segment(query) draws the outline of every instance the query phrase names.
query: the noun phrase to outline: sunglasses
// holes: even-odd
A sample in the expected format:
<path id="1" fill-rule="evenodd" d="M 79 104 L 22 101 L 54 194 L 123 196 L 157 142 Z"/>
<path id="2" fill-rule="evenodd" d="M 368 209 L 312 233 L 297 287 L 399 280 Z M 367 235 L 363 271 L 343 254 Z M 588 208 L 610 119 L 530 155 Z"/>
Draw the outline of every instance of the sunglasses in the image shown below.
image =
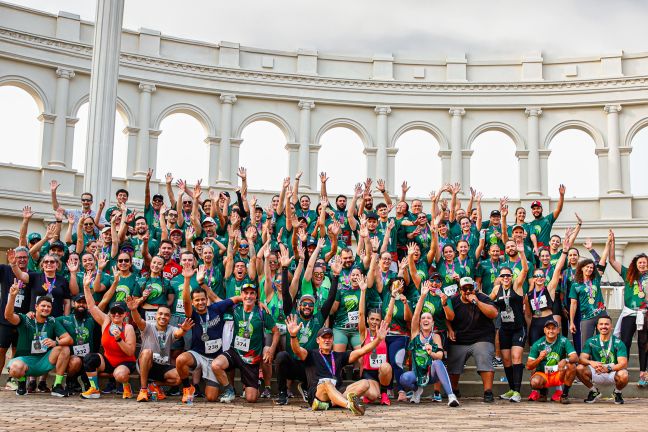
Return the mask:
<path id="1" fill-rule="evenodd" d="M 537 278 L 545 278 L 545 275 L 543 274 L 536 274 L 532 277 Z"/>
<path id="2" fill-rule="evenodd" d="M 313 272 L 313 274 L 312 272 L 313 276 L 322 276 L 325 274 L 322 272 Z"/>
<path id="3" fill-rule="evenodd" d="M 129 259 L 118 259 L 117 262 L 120 263 L 130 263 L 131 260 Z"/>
<path id="4" fill-rule="evenodd" d="M 95 224 L 91 222 L 89 223 L 83 223 L 83 226 L 92 226 Z"/>
<path id="5" fill-rule="evenodd" d="M 92 202 L 92 199 L 83 199 L 82 197 L 81 202 Z"/>
<path id="6" fill-rule="evenodd" d="M 56 261 L 52 260 L 44 260 L 42 263 L 45 265 L 56 264 Z"/>
<path id="7" fill-rule="evenodd" d="M 159 199 L 154 199 L 153 202 L 160 203 L 161 203 L 164 201 Z"/>
<path id="8" fill-rule="evenodd" d="M 178 214 L 179 213 L 174 212 L 170 212 L 169 211 L 168 216 L 176 216 L 177 218 Z"/>
<path id="9" fill-rule="evenodd" d="M 314 303 L 312 302 L 302 302 L 301 305 L 305 307 L 309 307 L 313 308 L 314 307 Z"/>
<path id="10" fill-rule="evenodd" d="M 438 278 L 433 278 L 429 280 L 433 283 L 441 283 L 442 281 L 442 279 Z"/>
<path id="11" fill-rule="evenodd" d="M 124 312 L 119 311 L 115 311 L 110 313 L 113 315 L 123 315 L 126 313 Z"/>
<path id="12" fill-rule="evenodd" d="M 191 201 L 183 201 L 183 204 L 190 204 L 193 202 Z"/>
<path id="13" fill-rule="evenodd" d="M 249 245 L 247 244 L 240 244 L 239 247 L 241 249 L 248 249 L 249 247 Z"/>
<path id="14" fill-rule="evenodd" d="M 499 277 L 505 278 L 510 277 L 512 277 L 512 274 L 500 274 Z"/>

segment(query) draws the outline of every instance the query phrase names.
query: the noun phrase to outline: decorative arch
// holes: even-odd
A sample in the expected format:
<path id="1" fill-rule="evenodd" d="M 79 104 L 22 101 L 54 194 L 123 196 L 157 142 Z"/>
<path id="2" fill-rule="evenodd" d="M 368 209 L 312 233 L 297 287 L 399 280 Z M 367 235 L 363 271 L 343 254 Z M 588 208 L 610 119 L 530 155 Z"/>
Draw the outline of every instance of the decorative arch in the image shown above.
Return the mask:
<path id="1" fill-rule="evenodd" d="M 44 91 L 33 81 L 24 77 L 13 75 L 7 75 L 9 76 L 0 77 L 0 86 L 15 86 L 25 91 L 33 97 L 38 107 L 40 112 L 52 113 L 52 108 L 49 101 Z"/>
<path id="2" fill-rule="evenodd" d="M 120 115 L 124 121 L 129 127 L 134 125 L 135 118 L 132 111 L 128 105 L 121 98 L 117 97 L 116 106 L 116 110 Z M 89 102 L 89 94 L 86 94 L 75 102 L 70 113 L 71 117 L 78 117 L 77 114 L 80 109 L 84 104 Z"/>
<path id="3" fill-rule="evenodd" d="M 413 121 L 405 124 L 398 129 L 393 135 L 389 145 L 390 148 L 395 148 L 398 139 L 405 133 L 411 130 L 422 130 L 430 133 L 438 141 L 440 150 L 450 150 L 449 144 L 447 139 L 441 130 L 433 124 L 423 121 Z"/>
<path id="4" fill-rule="evenodd" d="M 482 133 L 490 131 L 496 131 L 504 133 L 512 139 L 518 151 L 527 149 L 525 141 L 515 128 L 505 123 L 499 122 L 489 122 L 481 125 L 474 129 L 469 136 L 464 149 L 470 150 L 471 149 L 476 138 Z"/>
<path id="5" fill-rule="evenodd" d="M 337 127 L 341 127 L 349 129 L 353 131 L 359 135 L 365 148 L 370 148 L 374 147 L 370 136 L 367 130 L 359 123 L 354 120 L 346 118 L 338 118 L 326 122 L 318 131 L 315 138 L 315 143 L 319 144 L 321 137 L 330 129 Z"/>
<path id="6" fill-rule="evenodd" d="M 648 117 L 644 117 L 646 118 L 641 119 L 634 124 L 628 131 L 624 143 L 625 147 L 632 147 L 632 142 L 637 133 L 643 129 L 644 127 L 648 126 Z"/>
<path id="7" fill-rule="evenodd" d="M 266 121 L 275 125 L 281 129 L 285 136 L 287 142 L 292 143 L 296 142 L 296 135 L 294 131 L 287 121 L 280 116 L 269 112 L 260 112 L 251 115 L 244 119 L 236 130 L 235 138 L 240 139 L 245 128 L 252 123 L 258 121 Z"/>
<path id="8" fill-rule="evenodd" d="M 545 138 L 542 149 L 549 149 L 549 146 L 552 140 L 561 132 L 568 129 L 575 129 L 580 130 L 588 134 L 594 141 L 597 149 L 605 148 L 605 141 L 602 134 L 594 127 L 588 123 L 580 120 L 568 120 L 558 124 L 551 129 Z"/>
<path id="9" fill-rule="evenodd" d="M 216 132 L 214 124 L 209 116 L 204 110 L 192 104 L 184 103 L 177 103 L 165 108 L 157 117 L 152 128 L 158 131 L 163 120 L 170 115 L 180 113 L 188 115 L 196 119 L 203 127 L 207 136 L 215 136 Z"/>

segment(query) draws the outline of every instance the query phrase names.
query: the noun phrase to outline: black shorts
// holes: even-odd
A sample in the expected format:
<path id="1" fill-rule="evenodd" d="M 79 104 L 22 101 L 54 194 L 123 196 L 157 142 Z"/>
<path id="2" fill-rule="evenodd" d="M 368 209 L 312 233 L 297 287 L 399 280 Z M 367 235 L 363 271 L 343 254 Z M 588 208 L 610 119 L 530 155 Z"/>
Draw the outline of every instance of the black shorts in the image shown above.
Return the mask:
<path id="1" fill-rule="evenodd" d="M 174 367 L 170 365 L 163 365 L 153 362 L 148 375 L 149 380 L 164 382 L 165 380 L 165 374 L 169 371 L 174 369 Z"/>
<path id="2" fill-rule="evenodd" d="M 16 327 L 10 326 L 4 324 L 0 324 L 0 348 L 8 349 L 12 346 L 16 346 L 18 338 L 18 332 Z"/>
<path id="3" fill-rule="evenodd" d="M 259 389 L 259 364 L 249 364 L 244 362 L 240 356 L 234 349 L 231 348 L 222 354 L 227 358 L 229 364 L 227 370 L 228 372 L 236 369 L 240 369 L 241 382 L 244 386 Z"/>
<path id="4" fill-rule="evenodd" d="M 527 335 L 526 328 L 522 327 L 518 329 L 514 329 L 502 327 L 498 330 L 500 349 L 510 350 L 513 346 L 520 347 L 524 347 L 527 339 Z"/>
<path id="5" fill-rule="evenodd" d="M 104 357 L 104 361 L 105 367 L 103 371 L 105 373 L 112 374 L 117 367 L 121 366 L 125 366 L 129 369 L 129 373 L 132 374 L 136 371 L 136 362 L 124 362 L 114 366 L 109 362 L 105 356 Z"/>
<path id="6" fill-rule="evenodd" d="M 379 382 L 379 371 L 377 370 L 373 370 L 363 369 L 362 379 L 372 380 L 378 382 Z"/>

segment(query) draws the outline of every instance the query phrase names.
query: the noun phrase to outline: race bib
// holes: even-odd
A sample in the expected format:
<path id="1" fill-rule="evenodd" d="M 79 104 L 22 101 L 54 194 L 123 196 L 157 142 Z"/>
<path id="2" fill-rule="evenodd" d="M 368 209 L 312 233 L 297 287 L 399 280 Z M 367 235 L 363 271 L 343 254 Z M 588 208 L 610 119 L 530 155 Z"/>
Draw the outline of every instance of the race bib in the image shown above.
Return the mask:
<path id="1" fill-rule="evenodd" d="M 330 382 L 333 386 L 336 386 L 337 380 L 332 378 L 322 378 L 318 380 L 318 385 L 328 383 L 326 382 Z"/>
<path id="2" fill-rule="evenodd" d="M 250 339 L 239 336 L 236 336 L 234 342 L 234 348 L 239 351 L 246 352 L 250 351 L 249 350 L 250 344 Z"/>
<path id="3" fill-rule="evenodd" d="M 279 331 L 281 335 L 285 335 L 287 330 L 286 324 L 282 324 L 278 323 L 276 325 L 279 330 Z"/>
<path id="4" fill-rule="evenodd" d="M 147 323 L 156 324 L 156 311 L 145 311 L 145 319 Z M 184 307 L 183 310 L 184 312 Z"/>
<path id="5" fill-rule="evenodd" d="M 176 304 L 176 313 L 182 314 L 183 315 L 185 314 L 185 310 L 183 301 L 178 301 Z"/>
<path id="6" fill-rule="evenodd" d="M 442 288 L 445 295 L 449 297 L 457 293 L 457 286 L 458 285 L 454 284 Z"/>
<path id="7" fill-rule="evenodd" d="M 554 365 L 550 366 L 548 365 L 543 369 L 545 369 L 545 373 L 549 374 L 550 373 L 554 373 L 558 371 L 558 365 Z"/>
<path id="8" fill-rule="evenodd" d="M 531 306 L 534 311 L 538 311 L 542 309 L 547 307 L 547 299 L 545 295 L 541 296 L 537 298 L 537 302 L 536 304 L 536 300 L 530 297 L 530 302 Z"/>
<path id="9" fill-rule="evenodd" d="M 136 269 L 141 270 L 143 266 L 144 261 L 143 258 L 137 258 L 133 257 L 132 259 L 133 265 Z"/>
<path id="10" fill-rule="evenodd" d="M 153 353 L 153 362 L 157 364 L 163 365 L 167 365 L 169 364 L 169 360 L 168 356 L 162 356 L 158 353 Z"/>
<path id="11" fill-rule="evenodd" d="M 514 314 L 512 310 L 510 312 L 504 311 L 502 311 L 500 315 L 502 323 L 503 322 L 510 323 L 514 322 Z"/>
<path id="12" fill-rule="evenodd" d="M 217 352 L 221 349 L 222 345 L 222 339 L 218 339 L 214 340 L 209 340 L 205 341 L 205 353 L 208 354 L 212 354 Z M 248 347 L 249 345 L 249 339 L 247 339 L 248 341 Z"/>
<path id="13" fill-rule="evenodd" d="M 80 357 L 83 357 L 90 353 L 90 347 L 88 343 L 84 344 L 78 345 L 73 345 L 73 355 Z"/>
<path id="14" fill-rule="evenodd" d="M 31 347 L 31 353 L 34 354 L 41 354 L 46 352 L 47 351 L 47 347 L 43 344 L 41 339 L 34 339 L 36 340 L 32 340 Z"/>
<path id="15" fill-rule="evenodd" d="M 369 364 L 371 368 L 377 369 L 383 364 L 387 362 L 386 358 L 386 354 L 377 354 L 379 355 L 371 356 L 370 354 L 370 360 Z"/>
<path id="16" fill-rule="evenodd" d="M 359 311 L 355 311 L 351 312 L 348 312 L 348 322 L 349 326 L 353 327 L 358 325 L 359 321 Z"/>
<path id="17" fill-rule="evenodd" d="M 20 294 L 18 294 L 17 296 L 16 294 L 14 305 L 15 308 L 19 308 L 22 307 L 22 303 L 24 300 L 24 295 Z"/>

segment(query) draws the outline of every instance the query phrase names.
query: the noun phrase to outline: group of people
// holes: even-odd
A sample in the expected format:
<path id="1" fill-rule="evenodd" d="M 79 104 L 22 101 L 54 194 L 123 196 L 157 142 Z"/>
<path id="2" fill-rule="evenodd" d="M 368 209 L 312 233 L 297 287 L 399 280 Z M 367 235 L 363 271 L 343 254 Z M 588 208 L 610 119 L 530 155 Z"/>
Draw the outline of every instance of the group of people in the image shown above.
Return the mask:
<path id="1" fill-rule="evenodd" d="M 128 207 L 128 190 L 118 189 L 115 206 L 93 208 L 93 195 L 81 194 L 81 209 L 62 208 L 57 198 L 58 182 L 51 181 L 51 195 L 55 221 L 48 225 L 44 235 L 28 231 L 33 212 L 29 206 L 24 207 L 18 248 L 7 250 L 8 265 L 0 265 L 0 368 L 4 368 L 7 351 L 12 348 L 7 386 L 20 396 L 39 391 L 62 397 L 78 393 L 85 400 L 116 392 L 141 402 L 182 394 L 182 403 L 192 403 L 195 397 L 227 403 L 235 400 L 234 372 L 239 371 L 245 401 L 276 397 L 275 404 L 286 405 L 296 389 L 315 411 L 337 406 L 361 416 L 370 403 L 390 405 L 392 401 L 419 403 L 427 386 L 434 401 L 459 406 L 459 381 L 470 356 L 483 382 L 483 402 L 493 402 L 494 368 L 503 366 L 509 390 L 498 397 L 520 403 L 524 368 L 531 371 L 529 400 L 547 400 L 549 389 L 555 390 L 550 399 L 568 404 L 571 385 L 577 377 L 589 390 L 586 402 L 594 402 L 601 394 L 597 386 L 613 385 L 616 403 L 623 403 L 622 391 L 629 379 L 627 368 L 632 339 L 637 333 L 641 387 L 646 387 L 648 255 L 635 256 L 627 268 L 616 260 L 613 230 L 600 256 L 586 240 L 585 245 L 593 259 L 582 257 L 575 246 L 582 220 L 560 236 L 551 229 L 562 211 L 565 189 L 562 185 L 556 209 L 546 214 L 540 201 L 532 202 L 530 221 L 525 208 L 518 207 L 510 221 L 507 197 L 482 221 L 481 194 L 471 188 L 465 208 L 461 206 L 459 184 L 447 184 L 430 195 L 431 207 L 424 210 L 422 200 L 407 200 L 408 184 L 403 183 L 399 200 L 394 203 L 382 180 L 356 184 L 352 198 L 339 194 L 332 204 L 327 193 L 327 173 L 321 173 L 319 201 L 313 209 L 309 195 L 299 195 L 300 174 L 286 179 L 266 209 L 248 194 L 246 169 L 237 171 L 241 182 L 232 195 L 228 191 L 204 193 L 200 180 L 193 188 L 169 174 L 165 175 L 167 197 L 150 193 L 151 169 L 147 176 L 143 211 Z M 601 292 L 601 275 L 608 263 L 624 279 L 624 309 L 614 329 Z M 133 391 L 129 382 L 139 376 L 140 391 Z M 270 382 L 275 375 L 278 393 L 273 396 Z M 526 364 L 522 354 L 527 343 L 530 348 Z M 45 380 L 54 370 L 52 389 Z M 382 196 L 384 201 L 374 205 L 374 196 Z M 107 378 L 100 390 L 99 376 Z"/>

